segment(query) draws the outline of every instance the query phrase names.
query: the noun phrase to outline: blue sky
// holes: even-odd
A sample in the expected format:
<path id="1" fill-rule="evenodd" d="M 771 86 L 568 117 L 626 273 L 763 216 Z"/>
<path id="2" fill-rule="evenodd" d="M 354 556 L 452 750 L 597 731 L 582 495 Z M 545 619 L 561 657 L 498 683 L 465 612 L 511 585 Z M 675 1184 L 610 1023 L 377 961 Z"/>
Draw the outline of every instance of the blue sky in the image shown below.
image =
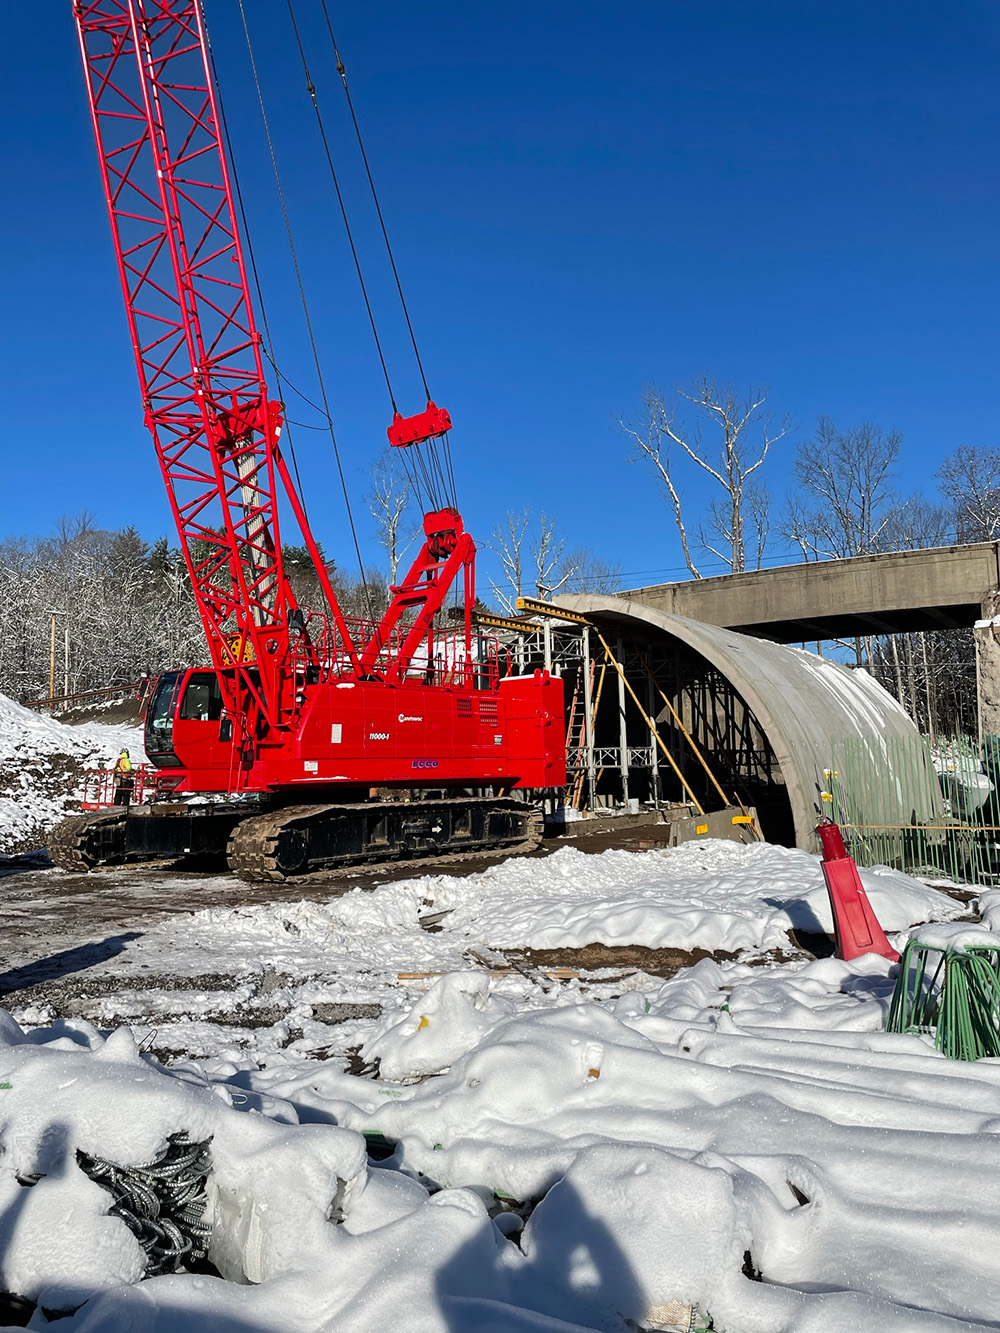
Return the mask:
<path id="1" fill-rule="evenodd" d="M 635 415 L 646 381 L 669 388 L 707 370 L 723 381 L 770 383 L 774 409 L 793 414 L 800 431 L 777 450 L 769 481 L 779 498 L 788 484 L 795 439 L 808 437 L 820 412 L 848 425 L 867 418 L 905 433 L 901 490 L 931 489 L 939 460 L 959 443 L 992 443 L 997 354 L 998 68 L 1000 13 L 993 4 L 803 0 L 444 3 L 367 2 L 331 6 L 435 395 L 452 412 L 461 508 L 482 546 L 502 510 L 527 504 L 552 514 L 569 539 L 620 563 L 633 584 L 681 574 L 682 560 L 665 502 L 611 427 L 613 414 Z M 168 511 L 142 418 L 90 135 L 69 0 L 48 0 L 5 13 L 1 122 L 5 188 L 0 255 L 6 455 L 0 534 L 48 532 L 60 514 L 90 508 L 106 528 L 134 522 L 149 539 L 169 529 Z M 282 3 L 248 0 L 349 482 L 360 502 L 389 414 Z M 205 0 L 280 359 L 293 381 L 313 385 L 234 0 Z M 314 0 L 298 0 L 319 86 L 409 411 L 423 406 L 388 291 Z M 319 537 L 349 566 L 349 547 L 325 436 L 299 431 L 297 448 Z M 682 474 L 693 519 L 705 495 L 696 477 Z"/>

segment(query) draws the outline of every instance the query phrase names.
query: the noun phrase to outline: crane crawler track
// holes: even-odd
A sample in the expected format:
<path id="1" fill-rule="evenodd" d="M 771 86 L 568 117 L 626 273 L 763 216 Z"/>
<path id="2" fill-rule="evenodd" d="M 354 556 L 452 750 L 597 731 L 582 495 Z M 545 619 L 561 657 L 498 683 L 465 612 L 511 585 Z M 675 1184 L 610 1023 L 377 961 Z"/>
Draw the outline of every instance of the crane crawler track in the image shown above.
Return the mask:
<path id="1" fill-rule="evenodd" d="M 49 834 L 47 848 L 50 858 L 57 867 L 65 870 L 87 872 L 99 865 L 121 861 L 124 844 L 126 809 L 120 808 L 114 810 L 84 813 L 63 819 Z"/>
<path id="2" fill-rule="evenodd" d="M 277 883 L 319 880 L 354 872 L 367 865 L 392 864 L 394 869 L 418 868 L 430 858 L 450 864 L 475 857 L 521 854 L 535 849 L 542 839 L 543 815 L 516 800 L 484 798 L 412 802 L 382 802 L 369 805 L 321 805 L 288 807 L 241 821 L 230 837 L 227 854 L 231 870 L 243 879 Z"/>

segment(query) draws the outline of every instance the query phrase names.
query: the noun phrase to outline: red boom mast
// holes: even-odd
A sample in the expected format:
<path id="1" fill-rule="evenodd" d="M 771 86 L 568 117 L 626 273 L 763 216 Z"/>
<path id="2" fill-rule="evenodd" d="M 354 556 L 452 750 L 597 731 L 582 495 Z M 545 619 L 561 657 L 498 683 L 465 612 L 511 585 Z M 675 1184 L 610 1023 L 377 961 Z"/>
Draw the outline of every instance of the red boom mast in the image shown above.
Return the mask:
<path id="1" fill-rule="evenodd" d="M 255 328 L 229 178 L 219 135 L 219 120 L 199 5 L 193 0 L 100 0 L 75 6 L 103 180 L 144 405 L 215 668 L 234 718 L 241 713 L 239 699 L 253 698 L 269 727 L 282 723 L 290 617 L 297 608 L 282 567 L 275 487 L 281 404 L 269 402 L 263 373 L 260 335 Z"/>

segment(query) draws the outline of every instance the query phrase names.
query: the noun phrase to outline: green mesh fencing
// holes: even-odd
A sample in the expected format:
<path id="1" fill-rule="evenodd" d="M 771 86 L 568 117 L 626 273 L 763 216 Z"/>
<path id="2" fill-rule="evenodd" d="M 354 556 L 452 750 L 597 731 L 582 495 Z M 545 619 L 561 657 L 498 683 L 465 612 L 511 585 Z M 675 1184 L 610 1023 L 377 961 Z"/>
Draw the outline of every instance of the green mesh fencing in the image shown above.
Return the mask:
<path id="1" fill-rule="evenodd" d="M 922 877 L 983 885 L 1000 880 L 1000 741 L 989 737 L 982 746 L 970 737 L 939 738 L 871 736 L 834 741 L 818 804 L 841 827 L 849 852 L 861 866 L 888 865 Z"/>

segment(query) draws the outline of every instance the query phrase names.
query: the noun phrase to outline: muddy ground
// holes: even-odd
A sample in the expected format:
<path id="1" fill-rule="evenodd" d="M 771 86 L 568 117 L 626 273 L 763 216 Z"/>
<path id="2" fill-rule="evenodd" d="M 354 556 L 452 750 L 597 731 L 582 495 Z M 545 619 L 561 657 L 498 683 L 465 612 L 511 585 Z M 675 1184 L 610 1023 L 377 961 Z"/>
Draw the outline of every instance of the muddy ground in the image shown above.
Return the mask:
<path id="1" fill-rule="evenodd" d="M 42 988 L 50 1002 L 65 993 L 68 1013 L 81 1011 L 70 1002 L 92 991 L 86 980 L 87 969 L 114 956 L 126 941 L 165 918 L 211 907 L 234 907 L 304 899 L 325 900 L 357 888 L 372 888 L 400 877 L 401 872 L 390 863 L 378 870 L 359 870 L 358 875 L 318 877 L 287 885 L 250 884 L 217 871 L 178 868 L 113 870 L 76 874 L 54 871 L 43 853 L 0 858 L 0 1002 L 21 1004 L 41 997 Z M 664 843 L 669 829 L 666 825 L 616 829 L 610 819 L 601 829 L 581 837 L 548 839 L 530 856 L 545 857 L 567 844 L 592 855 L 611 848 L 641 851 Z M 466 859 L 454 864 L 427 858 L 419 873 L 469 876 L 497 862 L 495 855 Z M 161 988 L 169 986 L 169 978 L 154 979 Z M 610 965 L 586 960 L 586 968 Z"/>

